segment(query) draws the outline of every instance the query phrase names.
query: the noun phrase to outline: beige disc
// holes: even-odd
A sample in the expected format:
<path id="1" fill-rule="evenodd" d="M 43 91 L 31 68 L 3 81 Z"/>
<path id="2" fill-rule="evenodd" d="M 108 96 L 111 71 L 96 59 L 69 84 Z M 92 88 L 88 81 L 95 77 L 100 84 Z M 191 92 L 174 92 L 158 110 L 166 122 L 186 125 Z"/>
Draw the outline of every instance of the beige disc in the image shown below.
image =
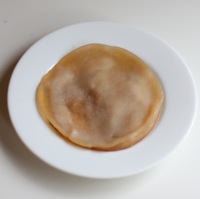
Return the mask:
<path id="1" fill-rule="evenodd" d="M 156 124 L 158 120 L 163 102 L 163 90 L 157 77 L 153 71 L 138 57 L 132 53 L 122 48 L 100 44 L 91 44 L 78 48 L 67 55 L 50 70 L 42 79 L 38 87 L 37 94 L 37 103 L 40 113 L 47 123 L 63 136 L 73 143 L 86 148 L 102 150 L 118 150 L 129 147 L 141 140 L 149 133 Z"/>

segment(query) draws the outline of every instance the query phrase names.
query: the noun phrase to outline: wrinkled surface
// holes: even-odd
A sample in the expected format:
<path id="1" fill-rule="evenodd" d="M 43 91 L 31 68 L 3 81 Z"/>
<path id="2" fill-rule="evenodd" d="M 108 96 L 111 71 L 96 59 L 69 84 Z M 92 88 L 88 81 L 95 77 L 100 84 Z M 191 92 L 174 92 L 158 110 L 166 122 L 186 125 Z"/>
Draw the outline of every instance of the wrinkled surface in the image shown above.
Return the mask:
<path id="1" fill-rule="evenodd" d="M 91 44 L 78 48 L 67 55 L 43 77 L 38 88 L 37 95 L 37 102 L 39 110 L 44 119 L 56 129 L 60 133 L 72 142 L 84 147 L 105 150 L 117 150 L 131 146 L 139 141 L 148 134 L 155 125 L 158 119 L 163 99 L 163 91 L 157 78 L 147 65 L 138 57 L 126 50 L 118 47 L 110 46 L 99 44 Z"/>

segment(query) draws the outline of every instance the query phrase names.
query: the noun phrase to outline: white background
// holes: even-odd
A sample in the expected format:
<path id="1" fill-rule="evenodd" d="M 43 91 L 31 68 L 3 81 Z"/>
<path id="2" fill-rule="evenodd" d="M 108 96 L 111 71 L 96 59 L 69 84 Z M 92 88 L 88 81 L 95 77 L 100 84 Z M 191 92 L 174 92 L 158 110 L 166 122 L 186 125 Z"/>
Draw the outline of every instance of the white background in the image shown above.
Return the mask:
<path id="1" fill-rule="evenodd" d="M 179 52 L 188 64 L 196 83 L 198 94 L 200 89 L 200 9 L 200 1 L 196 0 L 100 0 L 37 0 L 33 1 L 23 0 L 0 0 L 0 199 L 23 199 L 27 198 L 32 199 L 38 198 L 49 199 L 81 199 L 98 199 L 102 198 L 129 199 L 133 198 L 140 199 L 150 199 L 148 198 L 160 199 L 177 198 L 186 199 L 190 198 L 195 199 L 200 199 L 200 137 L 199 110 L 194 124 L 188 137 L 178 149 L 164 161 L 153 169 L 138 175 L 120 179 L 108 180 L 98 180 L 82 178 L 70 175 L 57 170 L 47 165 L 33 155 L 22 143 L 17 136 L 10 122 L 8 114 L 6 99 L 8 83 L 12 72 L 17 62 L 24 52 L 35 42 L 43 36 L 55 30 L 71 24 L 88 21 L 105 21 L 120 22 L 147 30 L 152 32 L 165 40 Z"/>

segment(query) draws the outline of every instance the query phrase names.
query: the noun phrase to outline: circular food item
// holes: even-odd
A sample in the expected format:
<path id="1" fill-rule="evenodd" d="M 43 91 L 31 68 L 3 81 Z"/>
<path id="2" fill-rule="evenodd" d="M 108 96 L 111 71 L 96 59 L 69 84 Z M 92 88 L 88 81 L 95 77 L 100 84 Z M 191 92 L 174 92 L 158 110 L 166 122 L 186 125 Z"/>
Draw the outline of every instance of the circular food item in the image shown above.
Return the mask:
<path id="1" fill-rule="evenodd" d="M 42 79 L 38 87 L 37 94 L 37 103 L 39 111 L 46 122 L 56 130 L 60 134 L 76 145 L 92 149 L 108 151 L 124 149 L 133 145 L 145 137 L 151 131 L 158 121 L 163 102 L 164 94 L 160 83 L 154 72 L 138 57 L 134 54 L 122 48 L 114 46 L 109 46 L 101 44 L 90 44 L 78 48 L 68 54 L 59 61 Z"/>

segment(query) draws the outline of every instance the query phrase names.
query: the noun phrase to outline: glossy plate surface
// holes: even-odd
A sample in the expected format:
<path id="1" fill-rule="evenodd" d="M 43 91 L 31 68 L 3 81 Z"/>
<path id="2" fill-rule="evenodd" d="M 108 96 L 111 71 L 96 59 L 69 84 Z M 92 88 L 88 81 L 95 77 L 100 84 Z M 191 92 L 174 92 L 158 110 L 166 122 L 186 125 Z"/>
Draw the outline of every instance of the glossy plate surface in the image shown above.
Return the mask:
<path id="1" fill-rule="evenodd" d="M 185 62 L 175 50 L 159 38 L 148 32 L 125 25 L 121 24 L 106 22 L 89 22 L 68 26 L 52 33 L 46 36 L 34 44 L 23 56 L 18 63 L 11 78 L 8 93 L 8 106 L 12 122 L 20 138 L 29 149 L 42 160 L 56 168 L 72 174 L 93 178 L 114 178 L 132 175 L 143 171 L 150 168 L 158 163 L 177 147 L 187 135 L 192 125 L 196 111 L 196 106 L 197 102 L 194 82 Z M 113 152 L 104 152 L 94 151 L 77 147 L 65 141 L 51 130 L 42 119 L 37 109 L 35 98 L 37 87 L 41 79 L 46 73 L 52 67 L 65 55 L 76 48 L 89 43 L 99 43 L 118 46 L 133 52 L 145 61 L 156 73 L 160 79 L 164 89 L 165 95 L 165 102 L 163 112 L 156 128 L 144 139 L 134 146 L 124 150 Z"/>

